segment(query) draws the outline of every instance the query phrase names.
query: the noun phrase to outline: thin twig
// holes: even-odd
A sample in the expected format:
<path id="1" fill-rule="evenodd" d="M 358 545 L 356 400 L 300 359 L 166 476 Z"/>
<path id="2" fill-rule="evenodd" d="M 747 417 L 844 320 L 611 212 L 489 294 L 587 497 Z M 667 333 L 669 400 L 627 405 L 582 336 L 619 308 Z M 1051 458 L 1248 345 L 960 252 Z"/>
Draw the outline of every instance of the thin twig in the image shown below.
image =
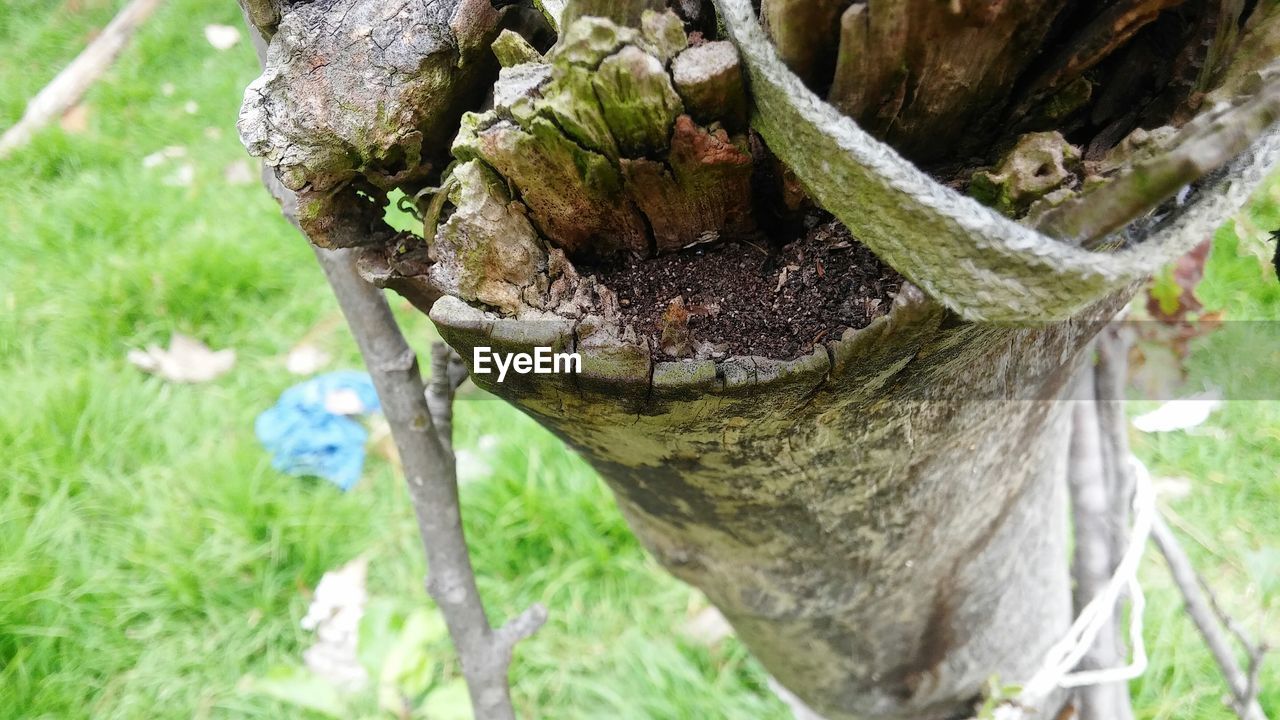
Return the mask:
<path id="1" fill-rule="evenodd" d="M 332 251 L 315 249 L 368 367 L 401 458 L 428 561 L 427 590 L 440 607 L 460 658 L 477 717 L 505 720 L 514 720 L 507 675 L 514 644 L 538 629 L 546 619 L 546 610 L 538 603 L 496 631 L 490 625 L 479 594 L 463 531 L 453 455 L 444 445 L 433 423 L 415 353 L 407 344 L 381 292 L 358 276 L 350 250 Z"/>
<path id="2" fill-rule="evenodd" d="M 1127 453 L 1116 458 L 1114 441 L 1107 434 L 1113 423 L 1108 415 L 1114 408 L 1100 401 L 1103 393 L 1111 392 L 1113 365 L 1100 363 L 1082 368 L 1074 402 L 1068 473 L 1074 533 L 1074 557 L 1072 570 L 1075 583 L 1075 607 L 1079 613 L 1110 579 L 1128 542 L 1129 496 L 1115 492 L 1115 478 L 1121 475 L 1113 466 L 1116 462 L 1127 462 Z M 1114 682 L 1080 687 L 1077 694 L 1080 720 L 1130 720 L 1133 716 L 1127 684 Z M 1119 628 L 1120 609 L 1118 605 L 1078 666 L 1078 670 L 1094 670 L 1119 666 L 1125 661 L 1124 647 Z"/>
<path id="3" fill-rule="evenodd" d="M 496 630 L 490 624 L 479 593 L 462 524 L 454 457 L 446 438 L 435 425 L 415 353 L 406 342 L 383 293 L 358 275 L 352 250 L 326 250 L 313 246 L 373 381 L 401 459 L 428 564 L 427 590 L 440 608 L 461 664 L 476 717 L 486 720 L 515 720 L 507 675 L 514 645 L 537 630 L 547 620 L 546 608 L 536 603 Z M 297 195 L 284 187 L 275 174 L 264 168 L 262 181 L 281 205 L 284 216 L 300 230 Z M 448 380 L 448 401 L 436 411 L 450 417 L 452 396 L 461 378 L 442 353 L 447 370 L 438 376 Z M 265 39 L 251 32 L 261 62 L 265 57 Z M 351 207 L 360 202 L 350 190 L 345 203 L 333 203 L 334 208 Z M 358 223 L 337 223 L 343 229 L 358 227 Z"/>
<path id="4" fill-rule="evenodd" d="M 134 0 L 119 12 L 95 39 L 65 68 L 47 85 L 30 100 L 21 119 L 0 136 L 0 158 L 6 157 L 11 151 L 28 143 L 40 129 L 75 105 L 118 56 L 135 32 L 160 4 L 161 0 Z"/>
<path id="5" fill-rule="evenodd" d="M 1100 332 L 1095 343 L 1097 359 L 1094 369 L 1095 395 L 1098 402 L 1098 420 L 1106 466 L 1111 526 L 1112 558 L 1118 558 L 1129 542 L 1130 511 L 1135 481 L 1130 462 L 1131 453 L 1128 438 L 1128 423 L 1124 403 L 1128 372 L 1128 353 L 1133 341 L 1132 333 L 1126 327 L 1111 325 Z"/>
<path id="6" fill-rule="evenodd" d="M 1110 233 L 1119 229 L 1242 152 L 1262 133 L 1280 119 L 1280 63 L 1263 70 L 1261 88 L 1254 95 L 1232 107 L 1212 110 L 1195 119 L 1181 130 L 1173 145 L 1153 158 L 1140 162 L 1117 175 L 1106 184 L 1068 200 L 1040 216 L 1036 222 L 1037 229 L 1052 237 L 1093 247 Z"/>
<path id="7" fill-rule="evenodd" d="M 1176 537 L 1161 517 L 1157 516 L 1153 529 L 1153 539 L 1167 562 L 1173 579 L 1183 596 L 1186 611 L 1201 634 L 1227 683 L 1233 698 L 1233 707 L 1242 720 L 1266 720 L 1266 716 L 1257 700 L 1257 676 L 1265 646 L 1254 647 L 1246 642 L 1245 646 L 1251 658 L 1248 676 L 1240 667 L 1226 637 L 1222 633 L 1207 595 L 1211 596 L 1207 586 L 1195 570 Z"/>
<path id="8" fill-rule="evenodd" d="M 431 352 L 431 377 L 427 385 L 426 398 L 433 424 L 442 445 L 447 451 L 452 452 L 452 427 L 453 405 L 457 389 L 468 376 L 468 370 L 462 359 L 452 348 L 442 341 L 432 343 Z"/>

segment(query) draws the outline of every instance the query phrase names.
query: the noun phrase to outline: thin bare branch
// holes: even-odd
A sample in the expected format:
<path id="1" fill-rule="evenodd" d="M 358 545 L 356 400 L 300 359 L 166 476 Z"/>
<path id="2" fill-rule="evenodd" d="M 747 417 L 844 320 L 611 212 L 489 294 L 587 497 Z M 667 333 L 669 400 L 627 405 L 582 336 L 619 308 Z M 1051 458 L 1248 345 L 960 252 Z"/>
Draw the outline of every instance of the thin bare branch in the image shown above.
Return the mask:
<path id="1" fill-rule="evenodd" d="M 536 630 L 546 619 L 546 610 L 537 604 L 508 625 L 495 631 L 490 625 L 478 591 L 462 525 L 453 454 L 443 444 L 432 419 L 415 353 L 407 344 L 381 292 L 362 279 L 356 271 L 350 250 L 331 251 L 314 249 L 329 280 L 372 377 L 401 458 L 428 561 L 427 589 L 441 610 L 460 658 L 477 717 L 510 720 L 515 717 L 510 698 L 507 674 L 515 642 Z M 447 369 L 442 375 L 448 383 L 450 396 L 454 387 Z"/>
<path id="2" fill-rule="evenodd" d="M 1149 211 L 1184 187 L 1221 166 L 1247 149 L 1259 135 L 1280 120 L 1280 66 L 1273 66 L 1263 73 L 1261 86 L 1256 94 L 1234 106 L 1209 112 L 1188 124 L 1179 134 L 1172 147 L 1153 158 L 1126 170 L 1109 182 L 1068 201 L 1041 216 L 1036 223 L 1037 229 L 1050 236 L 1092 248 L 1108 235 Z"/>
<path id="3" fill-rule="evenodd" d="M 1113 558 L 1118 558 L 1129 544 L 1130 509 L 1133 497 L 1135 482 L 1129 461 L 1128 424 L 1124 406 L 1128 367 L 1128 353 L 1133 340 L 1131 332 L 1123 326 L 1112 325 L 1100 332 L 1095 344 L 1097 357 L 1094 369 L 1095 393 L 1098 403 L 1098 419 L 1106 465 L 1111 529 L 1111 550 Z"/>
<path id="4" fill-rule="evenodd" d="M 439 406 L 433 413 L 414 352 L 408 345 L 381 290 L 368 283 L 357 273 L 354 250 L 328 250 L 312 246 L 368 368 L 399 453 L 428 562 L 427 591 L 439 606 L 460 660 L 476 717 L 488 720 L 515 720 L 507 674 L 515 643 L 533 633 L 545 622 L 547 612 L 537 603 L 497 630 L 490 625 L 477 586 L 462 524 L 454 455 L 451 448 L 451 418 L 453 393 L 466 376 L 465 368 L 442 352 L 433 352 L 433 363 L 441 367 L 431 382 Z M 282 206 L 282 213 L 299 231 L 298 198 L 269 170 L 264 168 L 263 183 Z M 337 211 L 355 206 L 361 201 L 352 194 L 329 205 Z M 360 223 L 338 221 L 335 232 L 354 232 Z M 251 32 L 261 62 L 265 55 L 265 39 Z M 340 238 L 339 246 L 360 245 L 359 238 Z M 438 428 L 432 418 L 439 415 L 446 423 Z"/>
<path id="5" fill-rule="evenodd" d="M 1098 402 L 1098 366 L 1087 366 L 1080 372 L 1074 405 L 1068 474 L 1074 534 L 1073 576 L 1075 581 L 1075 606 L 1078 613 L 1109 582 L 1127 543 L 1116 544 L 1117 522 L 1127 527 L 1128 498 L 1118 505 L 1113 494 L 1110 444 L 1103 431 L 1107 426 L 1102 417 L 1111 409 Z M 1078 690 L 1080 720 L 1126 720 L 1133 717 L 1127 683 L 1107 683 L 1085 686 Z M 1094 670 L 1122 665 L 1125 659 L 1118 623 L 1114 619 L 1099 631 L 1097 639 L 1078 665 L 1079 670 Z"/>
<path id="6" fill-rule="evenodd" d="M 1266 720 L 1266 715 L 1257 701 L 1257 676 L 1261 656 L 1265 648 L 1253 646 L 1246 642 L 1245 646 L 1250 656 L 1249 675 L 1242 670 L 1227 639 L 1223 633 L 1209 599 L 1213 595 L 1195 570 L 1176 537 L 1161 517 L 1157 516 L 1153 529 L 1153 539 L 1166 560 L 1175 583 L 1183 595 L 1186 611 L 1200 632 L 1225 679 L 1232 695 L 1234 708 L 1242 720 Z"/>
<path id="7" fill-rule="evenodd" d="M 4 158 L 15 149 L 27 144 L 39 130 L 74 106 L 114 61 L 136 31 L 160 4 L 162 0 L 134 0 L 117 14 L 101 33 L 63 70 L 29 102 L 21 119 L 0 136 L 0 158 Z"/>
<path id="8" fill-rule="evenodd" d="M 441 444 L 447 451 L 452 452 L 452 426 L 453 404 L 457 389 L 468 377 L 468 371 L 460 356 L 444 342 L 439 341 L 432 343 L 431 354 L 431 377 L 427 385 L 426 398 L 432 420 Z"/>

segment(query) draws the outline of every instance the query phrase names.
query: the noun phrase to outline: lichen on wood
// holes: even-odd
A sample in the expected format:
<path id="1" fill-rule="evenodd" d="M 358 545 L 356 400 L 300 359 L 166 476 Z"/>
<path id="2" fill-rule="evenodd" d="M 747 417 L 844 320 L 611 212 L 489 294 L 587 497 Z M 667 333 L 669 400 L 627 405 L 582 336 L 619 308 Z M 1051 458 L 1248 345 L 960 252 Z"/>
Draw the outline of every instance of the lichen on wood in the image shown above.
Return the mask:
<path id="1" fill-rule="evenodd" d="M 592 78 L 592 83 L 610 131 L 617 143 L 621 154 L 627 157 L 641 157 L 659 154 L 667 149 L 675 119 L 683 112 L 683 106 L 662 63 L 654 56 L 634 46 L 628 46 L 603 59 Z"/>
<path id="2" fill-rule="evenodd" d="M 686 110 L 695 121 L 706 124 L 722 120 L 727 128 L 735 132 L 745 129 L 747 117 L 747 101 L 741 68 L 736 49 L 728 41 L 713 41 L 692 47 L 676 56 L 672 66 L 672 76 L 676 90 L 684 102 Z"/>
<path id="3" fill-rule="evenodd" d="M 448 220 L 441 225 L 432 242 L 430 277 L 441 290 L 466 300 L 492 306 L 507 314 L 515 314 L 531 302 L 541 304 L 549 289 L 547 255 L 536 233 L 524 214 L 524 207 L 510 200 L 501 179 L 481 163 L 472 161 L 461 164 L 454 169 L 451 177 L 458 182 L 449 197 L 456 209 Z"/>
<path id="4" fill-rule="evenodd" d="M 1081 169 L 1081 155 L 1079 149 L 1071 145 L 1057 131 L 1025 134 L 994 170 L 986 170 L 975 173 L 970 184 L 970 195 L 1010 217 L 1018 217 L 1025 213 L 1032 203 L 1044 197 L 1053 191 L 1078 182 Z"/>
<path id="5" fill-rule="evenodd" d="M 515 186 L 542 236 L 572 255 L 605 255 L 621 250 L 643 253 L 648 251 L 649 242 L 641 216 L 624 194 L 621 174 L 605 155 L 585 149 L 567 138 L 553 122 L 541 116 L 534 116 L 524 127 L 502 119 L 476 133 L 473 139 L 460 136 L 454 148 L 459 159 L 479 158 L 493 167 Z"/>
<path id="6" fill-rule="evenodd" d="M 452 151 L 459 160 L 482 160 L 513 185 L 542 239 L 576 259 L 601 259 L 625 252 L 641 255 L 677 250 L 709 236 L 740 234 L 754 228 L 750 209 L 752 160 L 744 135 L 733 136 L 724 128 L 745 129 L 745 97 L 735 51 L 725 42 L 688 50 L 679 19 L 673 13 L 642 12 L 638 28 L 622 26 L 602 17 L 583 17 L 570 23 L 543 62 L 504 67 L 495 88 L 493 110 L 465 117 Z M 689 116 L 671 74 L 679 70 L 687 93 L 698 104 L 698 123 Z M 717 112 L 712 103 L 720 98 L 729 102 Z"/>
<path id="7" fill-rule="evenodd" d="M 1038 53 L 1061 4 L 1045 0 L 1014 0 L 996 3 L 948 3 L 931 0 L 897 0 L 890 2 L 857 3 L 847 7 L 834 26 L 838 29 L 839 47 L 829 101 L 916 162 L 934 162 L 953 154 L 958 146 L 986 142 L 992 119 L 987 116 L 1003 107 L 1023 71 Z"/>
<path id="8" fill-rule="evenodd" d="M 493 43 L 493 53 L 503 68 L 511 67 L 525 63 L 533 63 L 541 61 L 542 56 L 532 44 L 519 34 L 508 29 L 503 29 Z"/>

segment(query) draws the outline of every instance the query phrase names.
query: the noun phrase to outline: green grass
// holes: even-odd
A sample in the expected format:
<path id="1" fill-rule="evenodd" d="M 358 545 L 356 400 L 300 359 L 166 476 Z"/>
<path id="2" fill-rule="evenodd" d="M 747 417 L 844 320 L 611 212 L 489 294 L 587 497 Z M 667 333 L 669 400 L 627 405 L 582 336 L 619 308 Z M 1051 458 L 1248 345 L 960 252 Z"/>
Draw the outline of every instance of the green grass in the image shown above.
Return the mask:
<path id="1" fill-rule="evenodd" d="M 242 88 L 256 73 L 248 46 L 217 53 L 201 37 L 206 22 L 240 25 L 234 4 L 175 0 L 164 5 L 88 99 L 88 129 L 74 134 L 52 127 L 0 167 L 0 515 L 0 718 L 272 718 L 304 716 L 299 710 L 246 691 L 241 679 L 296 660 L 312 638 L 297 626 L 321 574 L 363 553 L 370 561 L 370 590 L 375 596 L 425 604 L 421 550 L 405 494 L 389 463 L 372 455 L 362 484 L 345 496 L 322 482 L 282 476 L 271 469 L 252 432 L 253 417 L 296 379 L 284 370 L 282 355 L 308 332 L 350 368 L 359 362 L 311 254 L 257 184 L 228 185 L 223 168 L 244 157 L 233 128 Z M 549 625 L 519 648 L 514 674 L 516 700 L 525 716 L 564 718 L 784 718 L 758 667 L 733 640 L 711 649 L 684 639 L 678 628 L 699 605 L 698 597 L 663 573 L 637 545 L 593 472 L 533 423 L 501 403 L 478 400 L 458 404 L 459 447 L 472 447 L 485 435 L 500 435 L 491 478 L 464 487 L 468 533 L 490 611 L 504 617 L 537 600 L 550 608 Z M 1208 432 L 1137 438 L 1136 448 L 1158 474 L 1193 477 L 1193 491 L 1169 504 L 1206 546 L 1187 541 L 1194 557 L 1253 626 L 1276 625 L 1280 430 L 1280 404 L 1236 402 L 1211 419 Z M 1134 686 L 1142 718 L 1225 718 L 1219 681 L 1159 565 L 1150 558 L 1143 574 L 1152 598 L 1147 625 L 1153 668 Z M 83 0 L 77 6 L 22 0 L 0 8 L 0 126 L 19 117 L 24 104 L 123 2 Z M 240 353 L 236 370 L 208 386 L 177 386 L 143 375 L 125 363 L 127 349 L 166 341 L 175 329 Z M 1202 296 L 1233 317 L 1278 318 L 1280 293 L 1256 256 L 1238 253 L 1235 234 L 1222 233 Z M 1215 351 L 1211 341 L 1192 358 L 1194 372 L 1213 376 L 1233 353 Z M 186 148 L 188 157 L 148 170 L 142 158 L 172 144 Z M 1280 665 L 1272 661 L 1265 674 L 1269 711 L 1280 714 Z M 1280 225 L 1280 196 L 1254 211 L 1259 227 Z M 430 337 L 425 320 L 403 313 L 413 339 L 421 347 Z M 456 674 L 446 643 L 437 642 L 441 684 Z M 196 169 L 189 187 L 165 184 L 182 161 Z"/>

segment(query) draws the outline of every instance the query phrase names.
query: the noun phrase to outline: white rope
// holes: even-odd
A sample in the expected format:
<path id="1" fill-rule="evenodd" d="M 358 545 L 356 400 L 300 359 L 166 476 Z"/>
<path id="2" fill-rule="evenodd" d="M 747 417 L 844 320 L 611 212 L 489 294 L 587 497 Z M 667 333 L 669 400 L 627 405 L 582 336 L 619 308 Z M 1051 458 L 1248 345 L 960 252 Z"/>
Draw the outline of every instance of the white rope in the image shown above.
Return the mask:
<path id="1" fill-rule="evenodd" d="M 1020 708 L 1035 708 L 1057 688 L 1069 688 L 1130 680 L 1139 676 L 1145 671 L 1148 661 L 1143 638 L 1143 622 L 1145 599 L 1137 575 L 1138 567 L 1151 533 L 1156 511 L 1154 488 L 1149 471 L 1139 459 L 1131 455 L 1128 459 L 1135 475 L 1135 492 L 1133 501 L 1134 519 L 1128 546 L 1112 577 L 1081 611 L 1064 637 L 1050 648 L 1041 667 L 1011 703 L 998 709 L 995 717 L 1001 720 L 1024 717 Z M 1121 594 L 1126 588 L 1130 598 L 1129 637 L 1133 658 L 1126 666 L 1072 672 L 1094 643 L 1099 632 L 1112 618 Z"/>

